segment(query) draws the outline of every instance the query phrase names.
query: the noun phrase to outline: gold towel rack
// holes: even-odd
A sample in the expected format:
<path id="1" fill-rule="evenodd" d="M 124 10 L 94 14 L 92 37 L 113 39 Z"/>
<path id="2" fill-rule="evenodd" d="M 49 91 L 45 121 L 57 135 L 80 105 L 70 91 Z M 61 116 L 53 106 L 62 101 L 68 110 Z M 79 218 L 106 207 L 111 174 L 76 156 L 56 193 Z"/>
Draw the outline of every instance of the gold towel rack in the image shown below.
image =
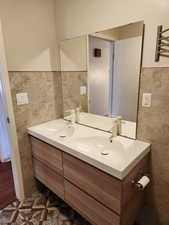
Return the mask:
<path id="1" fill-rule="evenodd" d="M 169 32 L 169 28 L 164 30 L 163 31 L 163 27 L 161 24 L 159 27 L 158 25 L 157 32 L 157 40 L 156 47 L 155 60 L 157 63 L 160 59 L 160 56 L 164 57 L 168 57 L 169 59 L 169 36 L 165 36 L 167 31 L 168 32 Z"/>

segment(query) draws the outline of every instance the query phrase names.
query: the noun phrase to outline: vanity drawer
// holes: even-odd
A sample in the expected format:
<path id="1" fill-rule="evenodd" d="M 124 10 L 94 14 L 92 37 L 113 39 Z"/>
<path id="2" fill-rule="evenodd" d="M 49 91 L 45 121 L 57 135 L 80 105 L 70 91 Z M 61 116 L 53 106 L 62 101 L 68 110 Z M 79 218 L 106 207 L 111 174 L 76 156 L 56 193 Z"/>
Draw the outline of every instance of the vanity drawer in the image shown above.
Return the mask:
<path id="1" fill-rule="evenodd" d="M 119 214 L 120 214 L 121 208 L 121 192 L 122 194 L 121 188 L 122 190 L 121 182 L 117 179 L 113 177 L 78 159 L 69 155 L 70 154 L 63 153 L 64 176 L 66 178 L 81 189 L 83 190 L 110 209 L 113 210 Z"/>
<path id="2" fill-rule="evenodd" d="M 63 174 L 62 157 L 62 152 L 56 148 L 46 143 L 35 138 L 31 136 L 32 149 L 33 157 L 39 160 L 49 167 L 51 168 L 57 172 L 61 174 Z"/>
<path id="3" fill-rule="evenodd" d="M 102 204 L 98 202 L 94 199 L 79 189 L 69 182 L 65 180 L 65 201 L 69 204 L 83 216 L 87 219 L 93 224 L 96 225 L 119 225 L 120 223 L 120 217 L 107 208 L 102 205 Z"/>
<path id="4" fill-rule="evenodd" d="M 63 176 L 62 176 L 51 169 L 38 160 L 34 158 L 33 160 L 34 170 L 35 177 L 56 194 L 63 199 L 64 199 L 64 180 Z"/>

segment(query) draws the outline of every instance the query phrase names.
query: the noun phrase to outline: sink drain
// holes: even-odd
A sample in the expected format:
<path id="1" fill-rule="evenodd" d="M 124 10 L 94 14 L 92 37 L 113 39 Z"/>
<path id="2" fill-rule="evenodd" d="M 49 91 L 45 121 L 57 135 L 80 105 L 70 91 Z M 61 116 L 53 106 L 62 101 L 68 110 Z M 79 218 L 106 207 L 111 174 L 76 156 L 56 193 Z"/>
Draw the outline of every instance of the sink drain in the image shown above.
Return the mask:
<path id="1" fill-rule="evenodd" d="M 66 138 L 66 135 L 61 135 L 58 137 L 62 138 Z"/>
<path id="2" fill-rule="evenodd" d="M 109 152 L 105 151 L 103 151 L 102 150 L 101 155 L 109 155 Z"/>

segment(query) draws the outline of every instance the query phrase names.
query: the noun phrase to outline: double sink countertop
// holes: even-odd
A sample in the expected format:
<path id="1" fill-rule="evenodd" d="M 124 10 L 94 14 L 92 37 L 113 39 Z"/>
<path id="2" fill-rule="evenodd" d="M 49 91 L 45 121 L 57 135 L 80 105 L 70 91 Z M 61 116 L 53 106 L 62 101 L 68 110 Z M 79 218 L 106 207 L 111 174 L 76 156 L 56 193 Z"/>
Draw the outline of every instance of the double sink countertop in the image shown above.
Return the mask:
<path id="1" fill-rule="evenodd" d="M 125 178 L 128 174 L 137 164 L 150 150 L 150 144 L 142 141 L 129 139 L 121 136 L 114 137 L 112 143 L 109 141 L 110 133 L 109 133 L 92 128 L 82 125 L 76 124 L 70 124 L 66 121 L 62 119 L 51 121 L 43 124 L 28 128 L 28 133 L 33 136 L 61 150 L 74 156 L 115 177 L 121 180 Z"/>

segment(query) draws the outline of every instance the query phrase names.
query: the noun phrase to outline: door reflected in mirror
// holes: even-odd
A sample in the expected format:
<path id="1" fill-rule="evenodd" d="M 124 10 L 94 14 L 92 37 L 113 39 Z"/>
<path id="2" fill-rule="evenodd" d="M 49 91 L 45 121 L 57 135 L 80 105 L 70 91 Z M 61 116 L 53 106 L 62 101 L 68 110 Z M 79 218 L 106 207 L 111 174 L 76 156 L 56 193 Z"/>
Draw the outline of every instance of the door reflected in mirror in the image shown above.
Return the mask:
<path id="1" fill-rule="evenodd" d="M 118 121 L 117 134 L 120 135 L 132 138 L 136 138 L 137 116 L 139 85 L 139 81 L 141 65 L 143 34 L 144 25 L 142 21 L 111 29 L 67 40 L 63 40 L 60 45 L 61 68 L 62 84 L 63 97 L 64 115 L 67 119 L 72 119 L 72 115 L 68 112 L 72 109 L 80 108 L 81 113 L 78 116 L 78 122 L 82 124 L 104 130 L 108 132 L 114 131 L 114 126 Z M 116 118 L 121 118 L 120 120 Z"/>

